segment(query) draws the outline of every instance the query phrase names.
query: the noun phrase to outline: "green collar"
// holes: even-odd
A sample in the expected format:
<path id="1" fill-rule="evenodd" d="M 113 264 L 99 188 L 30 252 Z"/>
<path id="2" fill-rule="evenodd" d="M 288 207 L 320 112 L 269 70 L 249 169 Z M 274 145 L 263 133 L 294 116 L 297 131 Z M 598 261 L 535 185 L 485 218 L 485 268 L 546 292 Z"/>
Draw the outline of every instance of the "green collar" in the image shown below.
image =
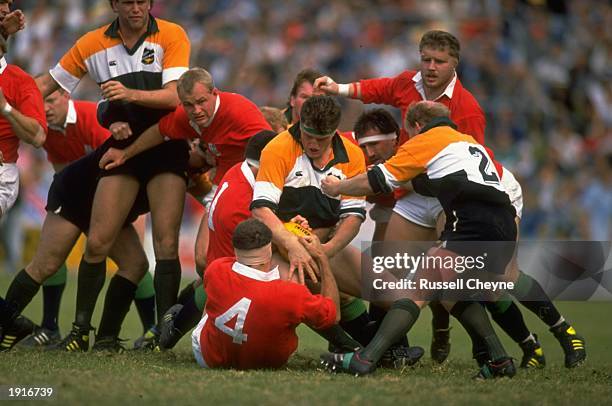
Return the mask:
<path id="1" fill-rule="evenodd" d="M 129 55 L 133 55 L 147 37 L 155 33 L 159 32 L 159 28 L 156 19 L 149 13 L 149 20 L 146 32 L 142 35 L 136 43 L 131 49 L 124 46 Z M 107 29 L 104 34 L 105 35 L 111 38 L 121 38 L 119 34 L 119 20 L 115 19 L 110 25 Z"/>
<path id="2" fill-rule="evenodd" d="M 457 126 L 453 121 L 446 117 L 437 117 L 433 119 L 426 125 L 426 126 L 422 128 L 419 134 L 421 134 L 432 129 L 436 127 L 447 126 L 457 130 Z"/>

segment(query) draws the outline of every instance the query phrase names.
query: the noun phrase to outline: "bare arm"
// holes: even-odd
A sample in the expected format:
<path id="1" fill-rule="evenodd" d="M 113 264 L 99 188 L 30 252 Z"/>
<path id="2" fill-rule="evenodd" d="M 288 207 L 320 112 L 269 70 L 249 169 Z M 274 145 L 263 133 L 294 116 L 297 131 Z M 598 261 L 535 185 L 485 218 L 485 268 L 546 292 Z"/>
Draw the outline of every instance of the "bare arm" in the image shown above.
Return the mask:
<path id="1" fill-rule="evenodd" d="M 297 269 L 298 273 L 298 278 L 300 283 L 304 284 L 304 270 L 308 273 L 311 279 L 316 282 L 317 267 L 315 261 L 302 245 L 299 241 L 298 237 L 286 230 L 283 224 L 270 208 L 266 207 L 259 207 L 252 210 L 253 217 L 261 221 L 269 227 L 273 234 L 273 242 L 278 246 L 285 248 L 287 251 L 290 264 L 289 271 L 290 278 Z"/>
<path id="2" fill-rule="evenodd" d="M 274 244 L 289 250 L 289 248 L 299 243 L 298 237 L 287 230 L 281 221 L 271 209 L 266 207 L 260 207 L 252 210 L 253 217 L 261 221 L 270 228 L 273 234 L 273 240 Z"/>
<path id="3" fill-rule="evenodd" d="M 49 72 L 41 75 L 35 78 L 35 82 L 39 89 L 42 94 L 43 99 L 50 95 L 52 93 L 60 88 L 59 84 L 52 77 Z"/>
<path id="4" fill-rule="evenodd" d="M 333 236 L 327 243 L 323 244 L 324 251 L 326 252 L 327 256 L 331 258 L 348 245 L 355 237 L 358 233 L 363 220 L 363 219 L 356 215 L 349 215 L 341 219 L 339 224 L 335 231 Z"/>
<path id="5" fill-rule="evenodd" d="M 177 107 L 179 103 L 179 99 L 176 89 L 176 81 L 167 82 L 162 89 L 156 90 L 142 90 L 126 88 L 123 84 L 117 81 L 108 81 L 101 85 L 102 94 L 108 101 L 123 101 L 136 104 L 141 106 L 158 109 L 173 109 Z"/>
<path id="6" fill-rule="evenodd" d="M 345 97 L 349 97 L 355 99 L 361 100 L 362 96 L 361 91 L 361 87 L 360 83 L 354 82 L 347 84 L 337 84 L 334 80 L 327 76 L 323 76 L 315 80 L 313 87 L 320 90 L 329 95 L 337 95 Z"/>
<path id="7" fill-rule="evenodd" d="M 5 98 L 1 88 L 0 91 L 0 110 L 2 114 L 9 122 L 15 135 L 21 140 L 38 148 L 44 144 L 46 137 L 45 132 L 39 123 L 33 118 L 24 115 L 16 108 L 9 105 Z"/>
<path id="8" fill-rule="evenodd" d="M 336 309 L 336 322 L 340 321 L 341 313 L 339 293 L 336 281 L 330 266 L 329 260 L 320 242 L 316 236 L 299 238 L 300 243 L 304 246 L 309 253 L 316 261 L 319 267 L 321 282 L 321 295 L 330 299 L 333 301 Z"/>

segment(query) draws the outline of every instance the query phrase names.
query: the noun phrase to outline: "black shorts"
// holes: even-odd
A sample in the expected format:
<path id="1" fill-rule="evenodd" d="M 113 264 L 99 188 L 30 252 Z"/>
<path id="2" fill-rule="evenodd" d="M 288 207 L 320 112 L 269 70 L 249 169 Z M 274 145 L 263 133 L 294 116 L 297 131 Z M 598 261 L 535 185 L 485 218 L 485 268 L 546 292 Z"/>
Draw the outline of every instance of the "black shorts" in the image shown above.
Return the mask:
<path id="1" fill-rule="evenodd" d="M 145 185 L 155 176 L 162 173 L 173 173 L 187 180 L 187 174 L 189 155 L 189 144 L 184 140 L 170 140 L 137 155 L 133 157 L 120 166 L 109 170 L 103 170 L 99 173 L 101 177 L 121 174 L 134 176 L 138 180 L 141 185 Z M 105 151 L 111 147 L 122 149 L 133 142 L 133 140 L 116 140 L 111 137 L 100 147 L 101 151 Z"/>
<path id="2" fill-rule="evenodd" d="M 72 163 L 55 175 L 48 194 L 46 210 L 60 216 L 76 226 L 83 232 L 87 232 L 89 228 L 94 197 L 99 177 L 101 171 L 98 166 L 99 160 L 102 155 L 102 149 L 98 149 Z M 125 227 L 135 221 L 137 217 L 149 211 L 149 206 L 145 187 L 141 186 L 134 204 L 125 222 Z"/>
<path id="3" fill-rule="evenodd" d="M 446 248 L 463 256 L 475 257 L 484 257 L 487 272 L 498 274 L 504 274 L 507 265 L 513 257 L 516 246 L 517 228 L 515 220 L 516 212 L 510 204 L 489 204 L 478 202 L 467 202 L 452 208 L 455 209 L 446 213 L 447 219 L 445 228 L 440 239 L 445 242 Z"/>

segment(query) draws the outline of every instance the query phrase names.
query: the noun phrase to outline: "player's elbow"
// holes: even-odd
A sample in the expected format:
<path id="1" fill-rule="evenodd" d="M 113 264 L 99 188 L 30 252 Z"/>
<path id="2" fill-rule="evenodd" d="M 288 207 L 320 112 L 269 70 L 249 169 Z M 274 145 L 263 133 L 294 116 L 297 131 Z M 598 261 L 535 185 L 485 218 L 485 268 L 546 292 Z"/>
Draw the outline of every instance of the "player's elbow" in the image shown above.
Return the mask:
<path id="1" fill-rule="evenodd" d="M 30 144 L 37 148 L 39 148 L 43 146 L 46 140 L 46 134 L 42 127 L 38 124 L 36 126 L 35 133 Z"/>
<path id="2" fill-rule="evenodd" d="M 263 221 L 266 219 L 266 215 L 269 210 L 271 210 L 266 207 L 254 207 L 251 209 L 252 217 L 258 220 Z"/>

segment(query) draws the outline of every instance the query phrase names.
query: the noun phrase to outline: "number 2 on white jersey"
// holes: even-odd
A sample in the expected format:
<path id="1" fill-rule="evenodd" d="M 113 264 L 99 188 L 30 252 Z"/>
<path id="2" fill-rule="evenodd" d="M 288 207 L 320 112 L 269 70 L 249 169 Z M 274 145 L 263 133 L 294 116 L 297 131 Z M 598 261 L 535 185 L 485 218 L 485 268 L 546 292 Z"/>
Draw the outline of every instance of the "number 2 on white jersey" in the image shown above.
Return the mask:
<path id="1" fill-rule="evenodd" d="M 251 299 L 243 297 L 225 312 L 215 319 L 215 325 L 218 329 L 232 337 L 235 344 L 241 344 L 247 341 L 248 335 L 243 333 L 244 323 L 251 304 Z M 228 322 L 237 316 L 236 322 L 233 329 L 226 325 Z"/>

